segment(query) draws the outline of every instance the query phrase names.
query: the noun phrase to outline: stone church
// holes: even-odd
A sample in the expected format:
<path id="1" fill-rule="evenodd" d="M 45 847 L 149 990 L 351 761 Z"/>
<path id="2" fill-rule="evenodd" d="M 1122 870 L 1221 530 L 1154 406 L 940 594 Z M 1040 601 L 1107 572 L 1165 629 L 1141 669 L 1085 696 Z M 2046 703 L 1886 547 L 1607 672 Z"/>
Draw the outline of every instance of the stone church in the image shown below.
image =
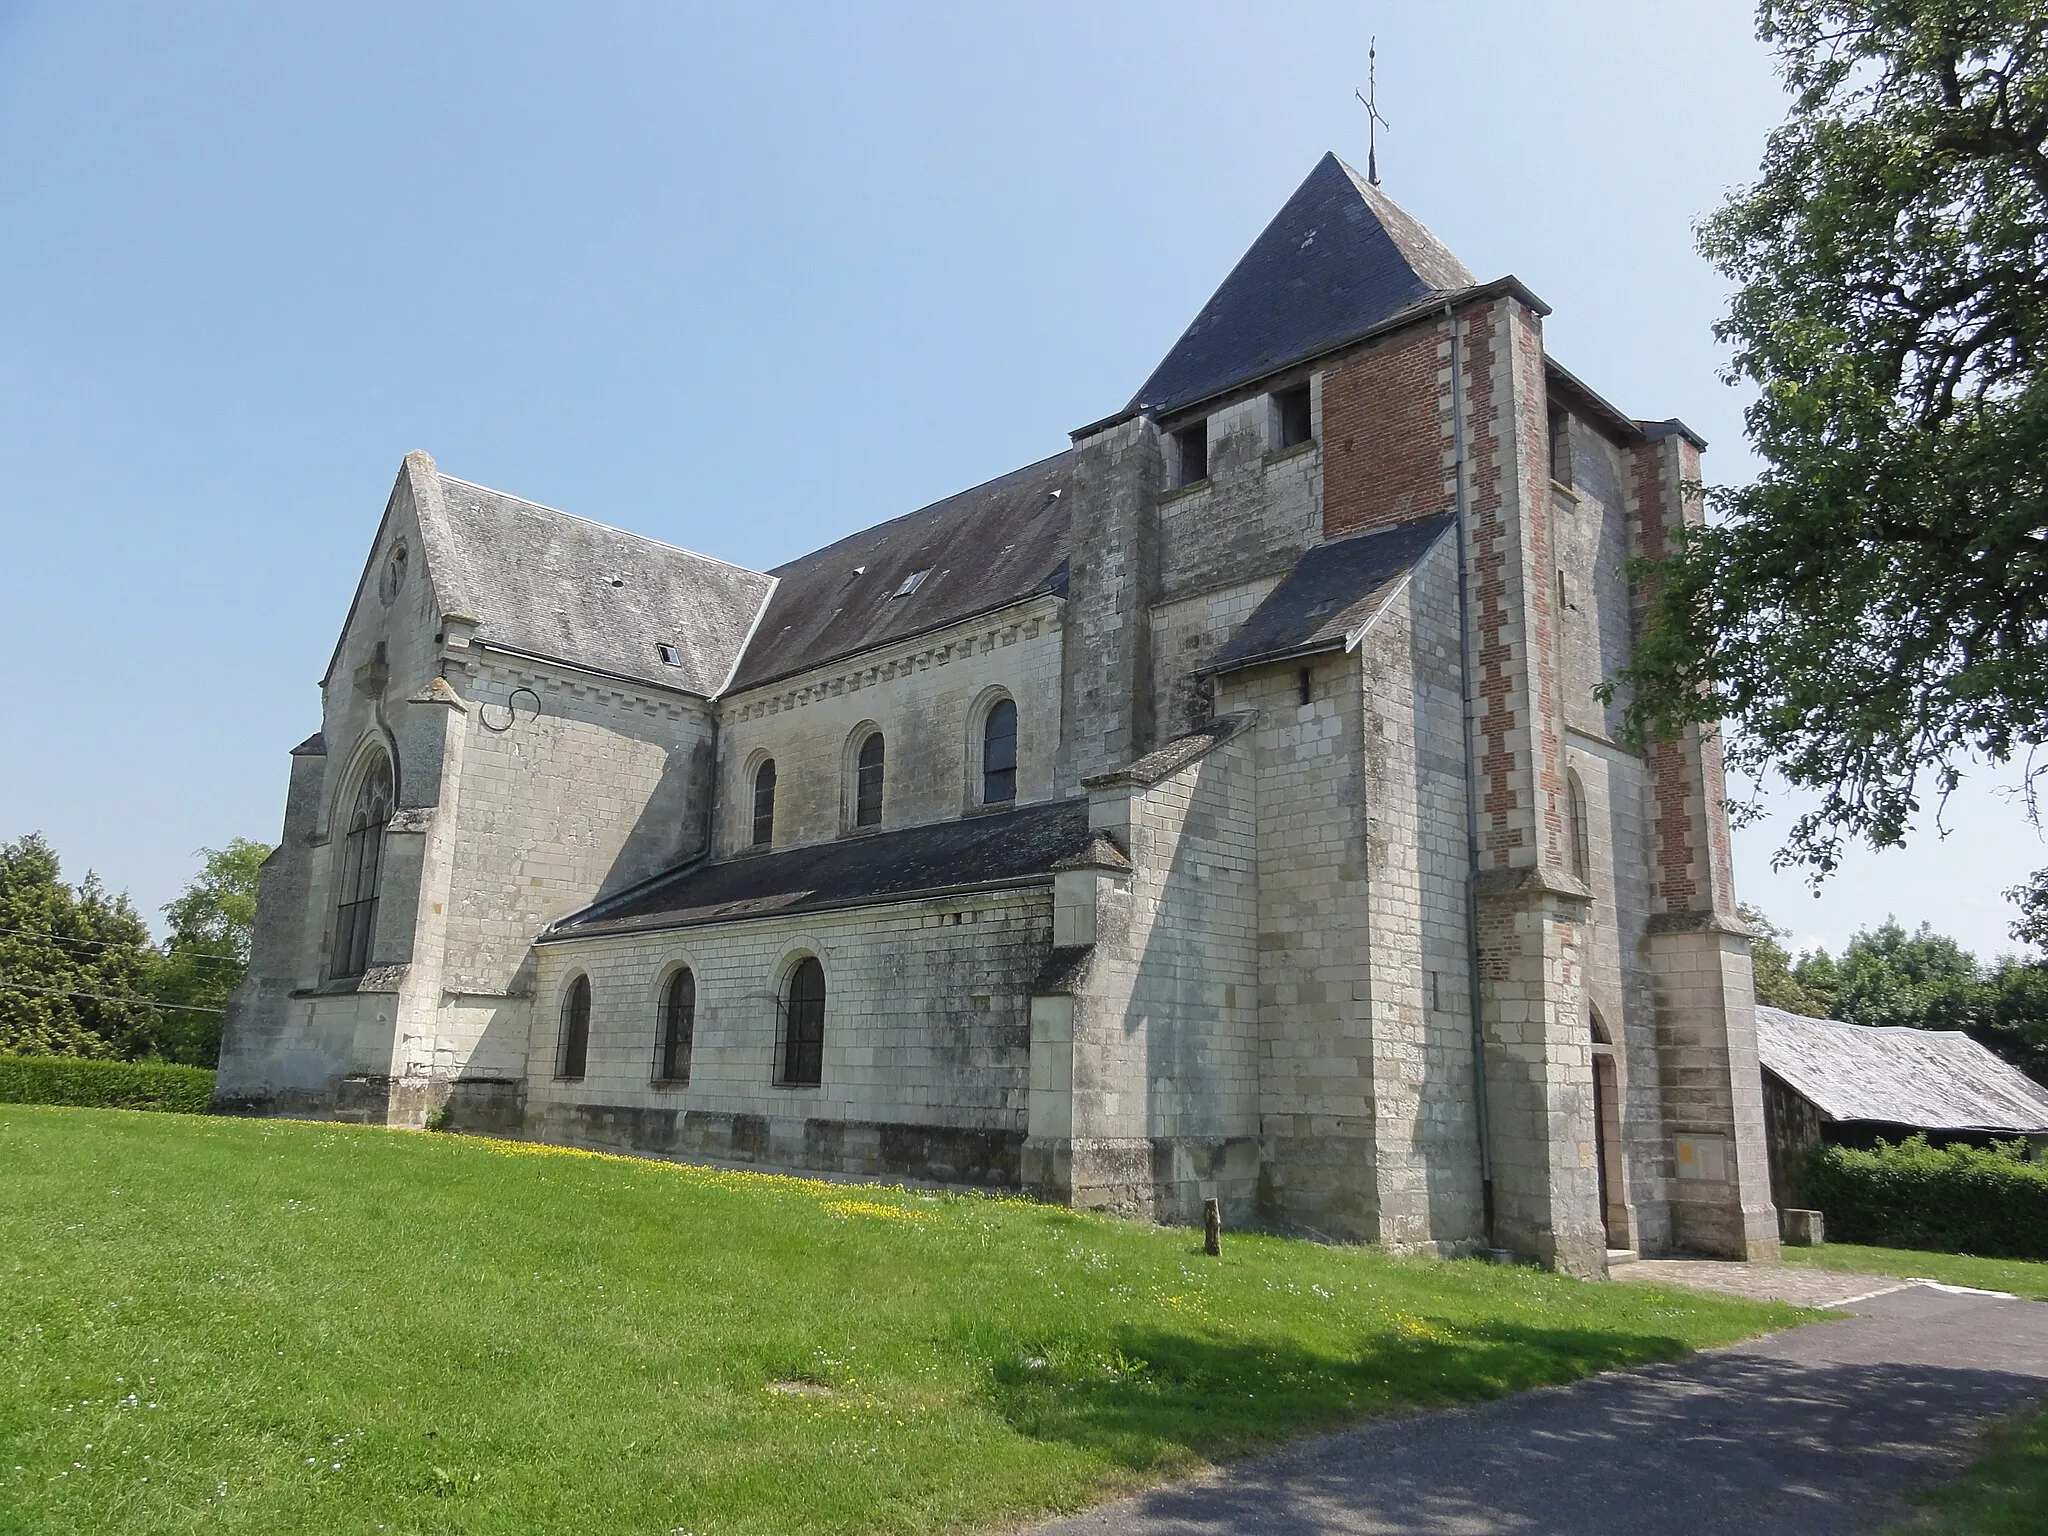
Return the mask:
<path id="1" fill-rule="evenodd" d="M 1696 518 L 1701 441 L 1685 424 L 1623 413 L 1545 354 L 1543 302 L 1512 275 L 1480 282 L 1428 231 L 1334 155 L 1321 160 L 1125 407 L 1076 431 L 1060 453 L 761 573 L 451 478 L 422 452 L 404 459 L 322 684 L 321 729 L 293 751 L 281 846 L 264 868 L 252 973 L 230 1006 L 219 1081 L 226 1109 L 458 1128 L 705 1161 L 998 1189 L 1174 1221 L 1218 1197 L 1228 1220 L 1441 1252 L 1505 1249 L 1580 1274 L 1622 1252 L 1774 1253 L 1747 932 L 1735 918 L 1719 746 L 1709 733 L 1633 748 L 1594 691 L 1627 658 L 1644 606 L 1629 567 Z"/>

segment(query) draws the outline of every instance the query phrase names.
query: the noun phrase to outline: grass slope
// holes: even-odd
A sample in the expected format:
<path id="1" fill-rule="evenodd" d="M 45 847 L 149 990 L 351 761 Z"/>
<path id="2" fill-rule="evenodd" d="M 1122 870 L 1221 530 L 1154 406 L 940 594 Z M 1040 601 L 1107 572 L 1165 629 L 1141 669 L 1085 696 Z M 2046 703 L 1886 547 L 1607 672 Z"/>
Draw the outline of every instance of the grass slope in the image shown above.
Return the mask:
<path id="1" fill-rule="evenodd" d="M 1063 1510 L 1281 1438 L 1377 1411 L 1478 1398 L 1676 1354 L 1796 1320 L 1793 1309 L 1463 1263 L 1429 1263 L 1247 1234 L 1207 1261 L 1192 1235 L 1011 1201 L 817 1183 L 422 1134 L 108 1111 L 0 1107 L 0 1371 L 0 1528 L 10 1532 L 598 1532 L 937 1531 Z"/>
<path id="2" fill-rule="evenodd" d="M 1830 1243 L 1818 1248 L 1783 1248 L 1784 1261 L 1809 1267 L 1845 1272 L 1931 1279 L 1950 1284 L 2003 1291 L 2031 1300 L 2048 1301 L 2048 1261 L 1996 1259 L 1873 1246 Z"/>
<path id="3" fill-rule="evenodd" d="M 2037 1536 L 2048 1527 L 2048 1409 L 2037 1409 L 2016 1417 L 1994 1431 L 1988 1451 L 1958 1478 L 1919 1496 L 1915 1501 L 1923 1506 L 1922 1518 L 1899 1530 L 1919 1536 Z"/>

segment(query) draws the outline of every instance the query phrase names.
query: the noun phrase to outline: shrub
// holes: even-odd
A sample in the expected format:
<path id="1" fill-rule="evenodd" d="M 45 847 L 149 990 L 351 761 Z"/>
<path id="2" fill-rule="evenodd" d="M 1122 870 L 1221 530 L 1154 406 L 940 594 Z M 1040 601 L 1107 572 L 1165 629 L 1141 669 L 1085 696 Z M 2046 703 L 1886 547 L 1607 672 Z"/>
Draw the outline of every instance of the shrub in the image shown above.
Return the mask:
<path id="1" fill-rule="evenodd" d="M 206 1114 L 214 1093 L 216 1072 L 199 1068 L 159 1063 L 134 1063 L 46 1056 L 0 1056 L 0 1102 L 167 1111 Z"/>
<path id="2" fill-rule="evenodd" d="M 1815 1150 L 1806 1169 L 1805 1197 L 1824 1213 L 1830 1240 L 2004 1258 L 2048 1259 L 2048 1163 L 2026 1161 L 2023 1143 L 2004 1143 L 1987 1150 L 1961 1145 L 1937 1148 L 1920 1134 L 1895 1145 L 1880 1141 L 1873 1151 L 1823 1145 Z"/>

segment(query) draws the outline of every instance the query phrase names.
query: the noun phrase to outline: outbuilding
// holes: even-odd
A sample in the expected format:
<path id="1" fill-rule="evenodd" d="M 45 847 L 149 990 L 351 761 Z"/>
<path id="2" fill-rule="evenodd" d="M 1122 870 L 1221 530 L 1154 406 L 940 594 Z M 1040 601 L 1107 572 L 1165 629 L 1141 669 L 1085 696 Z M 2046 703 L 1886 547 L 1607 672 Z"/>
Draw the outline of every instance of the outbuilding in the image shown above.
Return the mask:
<path id="1" fill-rule="evenodd" d="M 1798 1185 L 1800 1168 L 1813 1147 L 1823 1142 L 1868 1147 L 1880 1138 L 1898 1141 L 1919 1131 L 1938 1141 L 1983 1144 L 1995 1138 L 2025 1137 L 2039 1146 L 2048 1142 L 2048 1091 L 1962 1032 L 1867 1026 L 1809 1017 L 1758 1004 L 1755 1010 L 1772 1196 L 1780 1210 L 1805 1206 Z"/>

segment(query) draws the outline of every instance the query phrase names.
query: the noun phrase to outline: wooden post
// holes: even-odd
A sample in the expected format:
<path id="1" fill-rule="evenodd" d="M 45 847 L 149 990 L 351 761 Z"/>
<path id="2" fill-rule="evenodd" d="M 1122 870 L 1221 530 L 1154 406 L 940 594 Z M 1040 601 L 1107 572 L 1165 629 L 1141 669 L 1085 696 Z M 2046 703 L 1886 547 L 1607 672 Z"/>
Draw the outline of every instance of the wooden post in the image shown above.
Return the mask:
<path id="1" fill-rule="evenodd" d="M 1219 1200 L 1213 1196 L 1205 1199 L 1203 1208 L 1205 1237 L 1204 1250 L 1207 1256 L 1220 1256 L 1221 1217 Z"/>

